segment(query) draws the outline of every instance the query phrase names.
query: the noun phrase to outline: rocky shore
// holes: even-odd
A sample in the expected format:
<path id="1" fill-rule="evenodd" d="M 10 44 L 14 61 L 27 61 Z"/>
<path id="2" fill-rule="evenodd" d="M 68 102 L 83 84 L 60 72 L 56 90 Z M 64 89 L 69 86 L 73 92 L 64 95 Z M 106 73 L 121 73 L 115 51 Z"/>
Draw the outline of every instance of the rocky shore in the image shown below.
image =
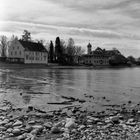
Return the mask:
<path id="1" fill-rule="evenodd" d="M 14 108 L 12 104 L 6 100 L 2 102 L 2 106 L 0 109 L 0 140 L 94 140 L 136 140 L 140 139 L 140 113 L 139 104 L 135 105 L 134 107 L 130 101 L 125 104 L 119 105 L 110 105 L 108 109 L 106 106 L 106 111 L 89 111 L 86 109 L 84 109 L 80 106 L 67 106 L 58 110 L 46 112 L 42 110 L 36 108 L 32 106 L 28 106 L 27 108 Z"/>

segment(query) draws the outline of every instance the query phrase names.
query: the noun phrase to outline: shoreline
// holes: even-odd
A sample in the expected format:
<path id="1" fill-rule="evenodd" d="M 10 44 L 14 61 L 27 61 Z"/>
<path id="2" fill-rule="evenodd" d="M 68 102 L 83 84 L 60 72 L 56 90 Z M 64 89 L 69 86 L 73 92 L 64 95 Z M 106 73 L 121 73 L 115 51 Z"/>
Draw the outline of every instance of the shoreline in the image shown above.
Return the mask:
<path id="1" fill-rule="evenodd" d="M 0 62 L 0 68 L 25 68 L 23 69 L 28 68 L 34 68 L 39 69 L 37 68 L 46 69 L 52 69 L 50 68 L 55 69 L 116 69 L 131 68 L 140 67 L 139 65 L 129 66 L 95 66 L 79 65 L 64 65 L 52 64 L 50 63 L 46 65 L 42 64 L 18 64 L 10 63 Z"/>
<path id="2" fill-rule="evenodd" d="M 130 101 L 125 104 L 118 105 L 106 106 L 106 111 L 91 111 L 84 109 L 80 106 L 68 106 L 61 108 L 58 110 L 53 110 L 47 112 L 34 107 L 35 106 L 29 106 L 26 108 L 15 108 L 10 102 L 5 100 L 1 109 L 0 107 L 0 131 L 0 139 L 17 140 L 23 140 L 21 139 L 30 140 L 28 139 L 37 140 L 90 140 L 94 139 L 105 140 L 115 140 L 119 139 L 124 140 L 128 139 L 132 140 L 136 140 L 140 138 L 140 104 L 133 106 L 132 102 Z"/>

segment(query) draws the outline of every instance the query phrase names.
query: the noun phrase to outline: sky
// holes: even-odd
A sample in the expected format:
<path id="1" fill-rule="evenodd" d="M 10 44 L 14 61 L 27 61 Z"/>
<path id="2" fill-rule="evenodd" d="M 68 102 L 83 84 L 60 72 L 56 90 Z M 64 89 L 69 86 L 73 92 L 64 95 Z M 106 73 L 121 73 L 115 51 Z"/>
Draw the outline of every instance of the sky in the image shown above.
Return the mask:
<path id="1" fill-rule="evenodd" d="M 25 29 L 30 32 L 33 39 L 44 39 L 47 43 L 51 40 L 55 41 L 55 38 L 58 36 L 62 39 L 66 41 L 71 37 L 74 39 L 76 45 L 81 45 L 86 51 L 86 47 L 89 42 L 92 44 L 92 48 L 93 50 L 97 47 L 108 49 L 117 48 L 120 52 L 126 56 L 132 55 L 136 57 L 140 57 L 140 0 L 78 0 L 0 0 L 0 35 L 5 35 L 9 37 L 13 35 L 20 37 Z"/>

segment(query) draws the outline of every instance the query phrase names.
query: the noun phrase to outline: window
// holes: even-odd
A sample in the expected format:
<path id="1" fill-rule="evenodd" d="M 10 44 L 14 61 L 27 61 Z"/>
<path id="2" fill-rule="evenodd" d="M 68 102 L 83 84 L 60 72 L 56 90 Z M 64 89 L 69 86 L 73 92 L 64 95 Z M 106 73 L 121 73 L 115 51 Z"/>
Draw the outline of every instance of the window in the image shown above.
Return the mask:
<path id="1" fill-rule="evenodd" d="M 15 51 L 15 55 L 17 55 L 17 51 Z"/>
<path id="2" fill-rule="evenodd" d="M 19 53 L 21 56 L 21 51 Z"/>
<path id="3" fill-rule="evenodd" d="M 17 49 L 19 49 L 19 46 L 17 46 Z"/>
<path id="4" fill-rule="evenodd" d="M 28 55 L 26 55 L 26 59 L 28 60 Z"/>
<path id="5" fill-rule="evenodd" d="M 44 60 L 46 60 L 46 56 L 44 56 Z"/>
<path id="6" fill-rule="evenodd" d="M 11 57 L 13 54 L 13 52 L 11 52 Z"/>

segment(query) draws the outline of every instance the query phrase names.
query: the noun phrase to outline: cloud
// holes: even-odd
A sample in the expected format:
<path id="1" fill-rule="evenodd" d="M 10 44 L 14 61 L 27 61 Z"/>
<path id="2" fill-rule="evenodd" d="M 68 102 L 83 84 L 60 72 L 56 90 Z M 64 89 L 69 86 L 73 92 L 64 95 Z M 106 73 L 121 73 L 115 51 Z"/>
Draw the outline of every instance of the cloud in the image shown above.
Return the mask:
<path id="1" fill-rule="evenodd" d="M 0 0 L 0 29 L 1 33 L 5 33 L 9 35 L 9 33 L 14 34 L 21 35 L 24 29 L 28 29 L 35 38 L 43 38 L 47 40 L 51 39 L 55 39 L 56 36 L 59 36 L 65 39 L 69 39 L 68 38 L 73 36 L 74 40 L 85 47 L 89 40 L 95 40 L 96 44 L 100 45 L 110 43 L 110 48 L 113 44 L 112 43 L 120 42 L 118 45 L 118 49 L 120 45 L 120 47 L 127 48 L 127 46 L 131 46 L 130 40 L 133 41 L 133 45 L 135 50 L 137 51 L 138 45 L 140 38 L 140 29 L 139 25 L 140 21 L 140 0 L 119 0 L 115 1 L 111 0 L 68 0 L 69 1 L 63 0 L 23 0 L 25 1 L 17 0 Z M 124 40 L 126 43 L 125 45 L 121 45 L 121 43 L 124 44 Z"/>
<path id="2" fill-rule="evenodd" d="M 101 30 L 86 28 L 71 27 L 63 26 L 50 25 L 44 24 L 31 23 L 25 22 L 11 21 L 7 21 L 5 22 L 0 22 L 1 26 L 3 25 L 7 25 L 5 27 L 3 26 L 4 27 L 0 30 L 6 30 L 12 32 L 17 32 L 25 30 L 23 29 L 28 29 L 34 34 L 38 34 L 39 32 L 46 33 L 48 32 L 52 34 L 56 34 L 60 35 L 61 33 L 66 35 L 67 34 L 71 36 L 72 35 L 93 37 L 99 38 L 103 38 L 118 39 L 124 38 L 136 40 L 140 40 L 140 36 L 129 34 L 124 34 L 117 32 L 109 30 Z"/>

